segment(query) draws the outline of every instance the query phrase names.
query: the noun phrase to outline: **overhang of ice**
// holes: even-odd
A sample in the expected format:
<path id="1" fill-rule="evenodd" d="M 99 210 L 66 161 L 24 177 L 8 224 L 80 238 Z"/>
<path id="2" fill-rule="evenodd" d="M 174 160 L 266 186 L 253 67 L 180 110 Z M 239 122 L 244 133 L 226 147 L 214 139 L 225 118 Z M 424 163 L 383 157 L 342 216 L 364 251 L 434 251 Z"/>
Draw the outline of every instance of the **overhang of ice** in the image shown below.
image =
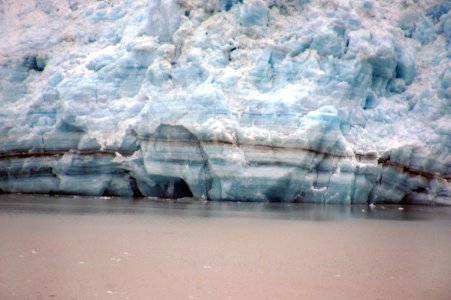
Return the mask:
<path id="1" fill-rule="evenodd" d="M 190 196 L 211 200 L 341 203 L 394 203 L 451 204 L 451 3 L 446 0 L 372 0 L 211 0 L 126 0 L 122 1 L 54 0 L 4 0 L 0 7 L 0 192 L 170 197 L 174 198 Z"/>

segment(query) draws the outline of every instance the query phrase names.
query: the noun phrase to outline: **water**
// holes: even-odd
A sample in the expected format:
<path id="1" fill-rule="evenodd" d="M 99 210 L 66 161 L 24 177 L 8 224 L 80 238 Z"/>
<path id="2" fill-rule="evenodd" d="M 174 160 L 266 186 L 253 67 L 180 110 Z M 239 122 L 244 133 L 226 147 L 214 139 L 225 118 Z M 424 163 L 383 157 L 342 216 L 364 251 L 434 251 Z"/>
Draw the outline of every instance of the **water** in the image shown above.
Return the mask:
<path id="1" fill-rule="evenodd" d="M 220 203 L 201 202 L 188 199 L 169 201 L 142 199 L 45 196 L 37 195 L 0 195 L 0 299 L 263 299 L 451 299 L 451 211 L 450 207 L 357 206 L 308 205 L 304 204 Z"/>

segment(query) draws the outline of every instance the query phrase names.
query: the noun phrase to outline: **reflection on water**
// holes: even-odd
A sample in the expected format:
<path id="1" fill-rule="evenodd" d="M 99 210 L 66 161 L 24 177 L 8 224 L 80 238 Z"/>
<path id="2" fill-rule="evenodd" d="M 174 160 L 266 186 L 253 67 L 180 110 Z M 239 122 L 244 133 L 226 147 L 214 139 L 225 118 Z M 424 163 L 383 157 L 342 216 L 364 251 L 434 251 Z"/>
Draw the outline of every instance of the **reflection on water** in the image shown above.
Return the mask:
<path id="1" fill-rule="evenodd" d="M 278 219 L 323 221 L 344 220 L 352 218 L 367 219 L 376 219 L 402 221 L 425 220 L 443 220 L 451 221 L 451 207 L 439 206 L 375 205 L 377 206 L 357 205 L 352 206 L 296 203 L 288 204 L 274 203 L 226 202 L 213 202 L 201 201 L 191 198 L 186 198 L 177 200 L 146 198 L 107 197 L 91 197 L 69 196 L 10 194 L 1 194 L 0 199 L 0 213 L 15 212 L 53 214 L 152 214 L 193 217 L 204 217 L 265 218 Z"/>

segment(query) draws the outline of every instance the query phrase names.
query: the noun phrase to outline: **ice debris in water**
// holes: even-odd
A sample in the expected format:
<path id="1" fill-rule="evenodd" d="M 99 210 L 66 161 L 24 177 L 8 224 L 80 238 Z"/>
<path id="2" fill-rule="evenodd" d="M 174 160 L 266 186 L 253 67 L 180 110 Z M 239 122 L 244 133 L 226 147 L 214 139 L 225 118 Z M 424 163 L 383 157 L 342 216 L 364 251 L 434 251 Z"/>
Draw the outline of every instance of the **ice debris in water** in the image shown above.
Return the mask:
<path id="1" fill-rule="evenodd" d="M 450 204 L 451 83 L 451 15 L 449 1 L 321 0 L 213 0 L 58 1 L 18 0 L 0 2 L 0 38 L 0 192 L 57 193 L 114 196 L 194 197 L 213 200 L 340 203 L 433 203 Z"/>

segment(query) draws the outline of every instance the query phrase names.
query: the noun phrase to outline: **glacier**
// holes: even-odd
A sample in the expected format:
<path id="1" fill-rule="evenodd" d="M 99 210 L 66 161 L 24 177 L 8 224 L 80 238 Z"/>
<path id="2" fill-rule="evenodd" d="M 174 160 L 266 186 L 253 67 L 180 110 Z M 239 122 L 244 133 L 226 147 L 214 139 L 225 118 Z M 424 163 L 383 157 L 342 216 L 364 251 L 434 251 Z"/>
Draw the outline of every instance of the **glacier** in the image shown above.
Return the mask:
<path id="1" fill-rule="evenodd" d="M 193 197 L 206 200 L 299 202 L 351 204 L 376 203 L 429 204 L 451 204 L 451 2 L 444 0 L 315 0 L 146 0 L 100 1 L 78 0 L 3 0 L 0 7 L 0 193 L 47 193 L 89 195 L 138 196 L 169 198 Z"/>

